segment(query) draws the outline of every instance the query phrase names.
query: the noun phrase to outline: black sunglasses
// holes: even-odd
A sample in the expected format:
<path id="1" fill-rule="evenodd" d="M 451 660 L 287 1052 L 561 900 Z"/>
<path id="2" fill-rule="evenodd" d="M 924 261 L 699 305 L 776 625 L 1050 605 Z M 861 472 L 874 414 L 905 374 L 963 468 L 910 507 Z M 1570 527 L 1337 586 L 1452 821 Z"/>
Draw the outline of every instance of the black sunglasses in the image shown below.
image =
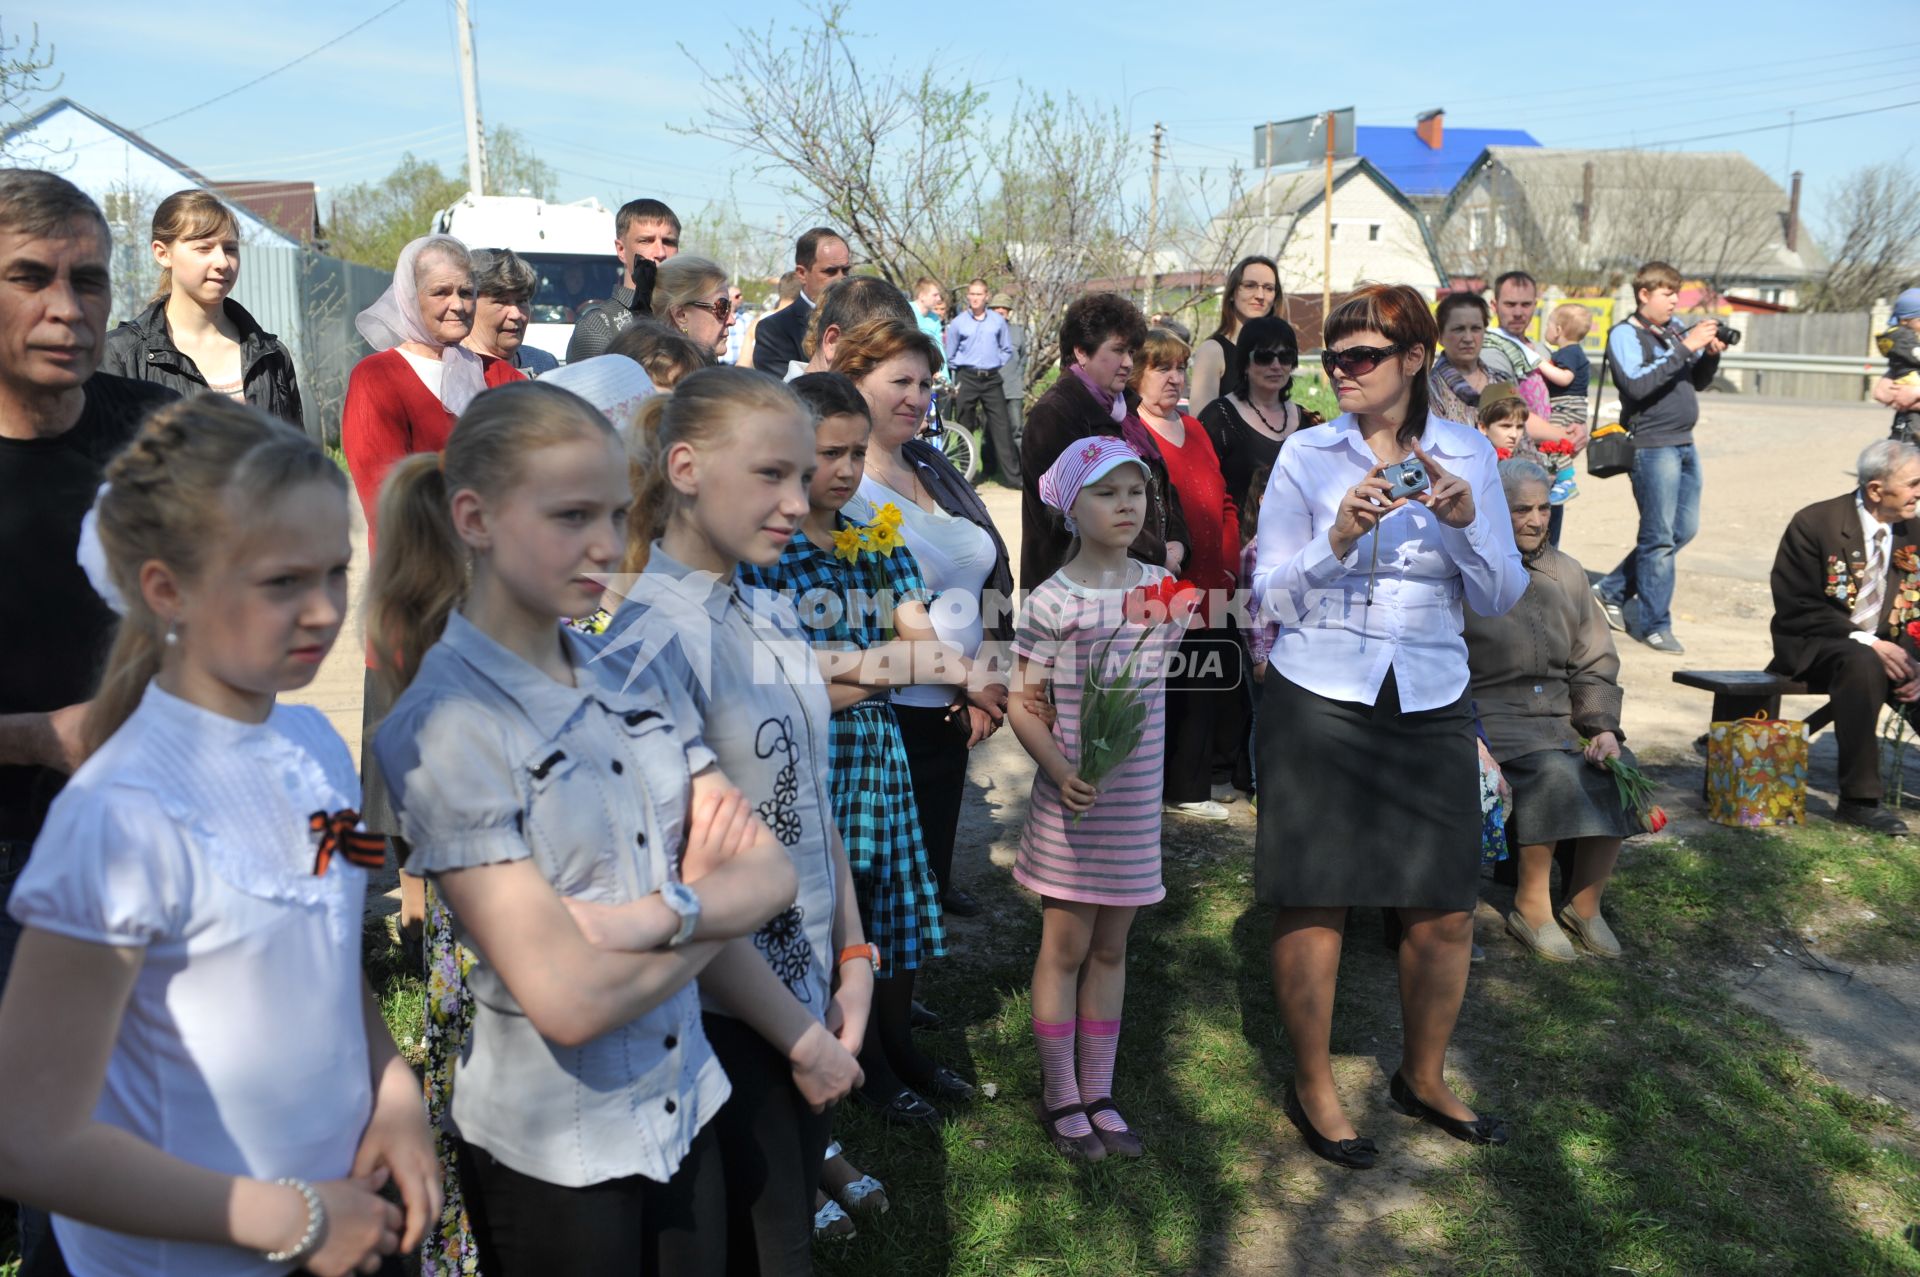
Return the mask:
<path id="1" fill-rule="evenodd" d="M 1365 376 L 1390 357 L 1403 352 L 1404 348 L 1398 345 L 1384 347 L 1354 346 L 1337 351 L 1330 349 L 1324 350 L 1321 357 L 1323 368 L 1330 377 L 1337 369 L 1353 377 Z"/>
<path id="2" fill-rule="evenodd" d="M 1297 351 L 1281 348 L 1273 348 L 1253 351 L 1248 356 L 1250 363 L 1258 365 L 1278 363 L 1290 368 L 1297 367 L 1299 361 Z"/>

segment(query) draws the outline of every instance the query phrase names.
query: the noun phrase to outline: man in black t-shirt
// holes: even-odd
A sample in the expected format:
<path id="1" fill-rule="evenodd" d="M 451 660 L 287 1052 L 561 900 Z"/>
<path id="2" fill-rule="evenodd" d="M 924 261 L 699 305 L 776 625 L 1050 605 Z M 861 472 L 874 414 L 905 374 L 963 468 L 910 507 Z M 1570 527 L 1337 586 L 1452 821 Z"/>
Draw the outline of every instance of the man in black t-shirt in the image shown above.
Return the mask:
<path id="1" fill-rule="evenodd" d="M 98 372 L 110 302 L 108 228 L 97 206 L 74 185 L 52 174 L 22 170 L 0 170 L 0 911 L 54 797 L 78 761 L 81 723 L 112 640 L 116 618 L 96 594 L 76 559 L 78 534 L 109 459 L 130 439 L 148 409 L 179 397 L 163 387 Z M 10 965 L 19 930 L 0 912 L 0 983 Z"/>

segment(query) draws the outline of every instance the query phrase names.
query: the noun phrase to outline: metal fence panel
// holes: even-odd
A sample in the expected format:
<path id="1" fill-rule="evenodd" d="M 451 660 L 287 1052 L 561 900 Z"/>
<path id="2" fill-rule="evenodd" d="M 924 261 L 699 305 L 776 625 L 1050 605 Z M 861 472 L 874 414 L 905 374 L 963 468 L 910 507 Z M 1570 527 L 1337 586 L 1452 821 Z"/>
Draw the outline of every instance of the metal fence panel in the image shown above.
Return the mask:
<path id="1" fill-rule="evenodd" d="M 245 265 L 233 294 L 264 328 L 280 337 L 293 353 L 303 401 L 307 433 L 325 444 L 337 447 L 346 386 L 353 366 L 370 351 L 353 326 L 355 316 L 379 297 L 391 280 L 390 273 L 290 245 L 248 246 Z"/>
<path id="2" fill-rule="evenodd" d="M 1872 315 L 1863 313 L 1813 313 L 1753 314 L 1729 317 L 1731 322 L 1743 331 L 1743 341 L 1734 351 L 1742 355 L 1781 354 L 1879 358 L 1872 345 Z M 1742 373 L 1740 388 L 1746 393 L 1792 398 L 1830 400 L 1859 400 L 1865 398 L 1872 381 L 1856 374 L 1756 369 Z"/>

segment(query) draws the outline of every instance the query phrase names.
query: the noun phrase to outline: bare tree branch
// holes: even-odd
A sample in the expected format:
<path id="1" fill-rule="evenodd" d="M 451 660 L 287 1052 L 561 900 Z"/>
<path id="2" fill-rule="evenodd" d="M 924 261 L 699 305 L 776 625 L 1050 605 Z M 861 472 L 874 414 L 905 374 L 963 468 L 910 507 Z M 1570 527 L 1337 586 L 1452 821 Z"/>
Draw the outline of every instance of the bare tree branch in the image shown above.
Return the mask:
<path id="1" fill-rule="evenodd" d="M 1908 164 L 1903 162 L 1869 165 L 1846 177 L 1828 207 L 1826 242 L 1830 269 L 1808 299 L 1806 309 L 1839 312 L 1866 310 L 1877 301 L 1893 295 L 1920 274 L 1920 175 Z"/>

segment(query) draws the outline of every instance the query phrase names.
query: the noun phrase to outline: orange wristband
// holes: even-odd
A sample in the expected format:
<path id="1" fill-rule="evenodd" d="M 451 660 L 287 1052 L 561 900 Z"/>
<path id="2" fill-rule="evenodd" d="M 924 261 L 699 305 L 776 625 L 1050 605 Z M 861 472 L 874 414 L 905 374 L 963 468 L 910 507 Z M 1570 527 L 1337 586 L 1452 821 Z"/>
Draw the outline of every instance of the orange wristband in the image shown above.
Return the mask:
<path id="1" fill-rule="evenodd" d="M 866 959 L 877 976 L 880 966 L 880 955 L 877 945 L 870 943 L 849 946 L 840 951 L 836 963 L 836 968 L 856 959 Z"/>

